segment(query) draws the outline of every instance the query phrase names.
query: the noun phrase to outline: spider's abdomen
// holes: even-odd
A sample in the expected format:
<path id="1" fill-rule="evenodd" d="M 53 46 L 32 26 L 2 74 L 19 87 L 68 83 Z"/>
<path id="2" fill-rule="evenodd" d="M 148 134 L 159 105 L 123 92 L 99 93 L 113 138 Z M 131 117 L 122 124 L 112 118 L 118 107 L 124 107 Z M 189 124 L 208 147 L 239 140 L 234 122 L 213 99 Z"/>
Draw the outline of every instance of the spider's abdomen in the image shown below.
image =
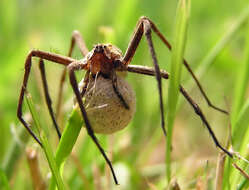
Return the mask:
<path id="1" fill-rule="evenodd" d="M 90 123 L 95 133 L 110 134 L 120 130 L 127 126 L 133 117 L 135 110 L 136 104 L 135 97 L 135 93 L 128 83 L 124 79 L 120 77 L 117 78 L 117 86 L 119 91 L 122 95 L 126 102 L 129 106 L 129 109 L 126 109 L 118 97 L 114 90 L 112 85 L 112 81 L 101 76 L 100 76 L 95 80 L 90 81 L 86 92 L 84 96 L 84 103 Z"/>

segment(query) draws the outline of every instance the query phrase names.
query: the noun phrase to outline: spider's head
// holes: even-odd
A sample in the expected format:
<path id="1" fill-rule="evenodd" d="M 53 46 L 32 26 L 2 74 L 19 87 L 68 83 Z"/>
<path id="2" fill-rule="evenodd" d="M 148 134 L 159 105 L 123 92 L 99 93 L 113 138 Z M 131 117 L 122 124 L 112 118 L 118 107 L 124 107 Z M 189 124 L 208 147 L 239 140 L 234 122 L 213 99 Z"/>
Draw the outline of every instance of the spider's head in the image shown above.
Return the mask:
<path id="1" fill-rule="evenodd" d="M 114 63 L 119 60 L 121 60 L 122 55 L 121 50 L 114 46 L 110 44 L 99 44 L 95 45 L 92 51 L 87 55 L 87 59 L 90 69 L 90 71 L 94 74 L 98 73 L 99 72 L 105 75 L 109 75 L 114 68 Z"/>
<path id="2" fill-rule="evenodd" d="M 120 49 L 119 49 L 115 46 L 111 44 L 98 44 L 94 46 L 93 50 L 93 54 L 92 56 L 100 55 L 104 56 L 109 59 L 113 61 L 118 60 L 116 59 L 121 59 L 122 55 L 122 53 Z"/>

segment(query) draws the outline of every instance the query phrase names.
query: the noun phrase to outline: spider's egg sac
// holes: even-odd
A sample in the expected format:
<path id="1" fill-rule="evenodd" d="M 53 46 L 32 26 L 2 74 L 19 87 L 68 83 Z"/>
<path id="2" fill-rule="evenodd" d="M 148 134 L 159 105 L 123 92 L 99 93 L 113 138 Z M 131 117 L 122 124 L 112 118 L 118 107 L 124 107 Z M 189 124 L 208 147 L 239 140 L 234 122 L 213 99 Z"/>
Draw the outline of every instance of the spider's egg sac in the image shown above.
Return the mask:
<path id="1" fill-rule="evenodd" d="M 87 114 L 89 120 L 94 132 L 104 134 L 110 134 L 120 130 L 127 126 L 133 117 L 136 107 L 135 93 L 129 84 L 121 77 L 117 76 L 117 88 L 120 93 L 123 97 L 125 101 L 129 106 L 129 109 L 126 109 L 120 99 L 115 92 L 113 88 L 112 81 L 101 76 L 99 76 L 95 79 L 91 78 L 88 85 L 86 92 L 83 98 L 83 101 Z M 79 86 L 82 88 L 83 83 L 81 82 Z"/>

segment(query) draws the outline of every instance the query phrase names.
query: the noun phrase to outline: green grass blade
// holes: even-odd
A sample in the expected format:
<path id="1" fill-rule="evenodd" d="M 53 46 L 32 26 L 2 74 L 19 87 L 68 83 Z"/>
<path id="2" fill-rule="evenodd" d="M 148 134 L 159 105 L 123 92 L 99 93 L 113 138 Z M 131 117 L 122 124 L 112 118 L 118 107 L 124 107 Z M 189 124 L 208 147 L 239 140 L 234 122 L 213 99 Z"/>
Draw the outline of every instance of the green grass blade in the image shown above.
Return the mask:
<path id="1" fill-rule="evenodd" d="M 60 165 L 57 166 L 60 166 L 70 154 L 75 143 L 79 134 L 83 124 L 82 117 L 81 117 L 79 112 L 75 109 L 74 109 L 71 114 L 65 129 L 62 136 L 59 144 L 57 149 L 55 159 L 56 157 L 56 163 Z"/>
<path id="2" fill-rule="evenodd" d="M 195 74 L 199 80 L 204 76 L 209 67 L 213 64 L 215 60 L 222 51 L 228 44 L 233 38 L 240 30 L 244 24 L 248 21 L 249 15 L 249 5 L 248 8 L 247 6 L 238 17 L 238 18 L 234 23 L 226 32 L 221 38 L 207 54 L 200 63 L 198 68 L 194 71 Z M 193 79 L 189 79 L 185 84 L 184 86 L 186 86 L 190 88 L 192 88 L 197 84 L 193 83 Z M 180 104 L 184 103 L 183 99 L 181 99 Z"/>
<path id="3" fill-rule="evenodd" d="M 249 187 L 249 181 L 246 179 L 245 179 L 238 185 L 237 190 L 243 190 Z"/>
<path id="4" fill-rule="evenodd" d="M 237 145 L 237 149 L 234 149 L 239 152 L 239 154 L 248 159 L 248 151 L 249 133 L 249 123 L 248 118 L 249 102 L 249 98 L 245 107 L 241 112 L 242 112 L 244 117 L 240 117 L 243 119 L 243 118 L 247 121 L 243 121 L 239 124 L 241 124 L 241 126 L 237 126 L 242 128 L 243 132 L 242 136 L 237 136 L 237 141 L 241 142 Z M 249 183 L 247 179 L 245 183 L 243 178 L 241 178 L 241 174 L 233 168 L 232 169 L 228 171 L 230 172 L 227 174 L 230 174 L 231 186 L 232 188 L 237 186 L 237 184 L 241 184 L 248 185 L 248 183 Z M 241 160 L 240 163 L 240 167 L 245 171 L 248 173 L 249 171 L 249 164 L 247 163 L 243 160 Z M 240 115 L 242 115 L 241 113 Z M 245 110 L 247 111 L 244 111 Z"/>
<path id="5" fill-rule="evenodd" d="M 124 36 L 127 36 L 127 28 L 132 27 L 131 23 L 134 22 L 134 15 L 136 15 L 136 11 L 137 5 L 139 1 L 137 0 L 120 0 L 118 6 L 116 9 L 114 14 L 116 15 L 114 21 L 113 25 L 116 35 L 111 37 L 113 37 L 114 38 L 109 38 L 108 41 L 117 45 L 121 48 L 123 48 L 126 38 L 125 40 Z"/>
<path id="6" fill-rule="evenodd" d="M 248 152 L 249 132 L 249 116 L 248 118 L 249 112 L 249 99 L 248 99 L 246 104 L 238 115 L 238 121 L 236 122 L 234 127 L 239 128 L 233 136 L 232 138 L 233 140 L 233 146 L 234 150 L 244 157 L 247 157 L 248 159 Z M 237 185 L 238 184 L 244 184 L 243 181 L 242 179 L 241 181 L 241 175 L 235 168 L 231 167 L 227 169 L 226 174 L 227 175 L 230 177 L 231 184 L 231 188 L 235 188 Z M 244 162 L 246 161 L 241 160 L 240 163 L 240 167 L 247 172 L 249 172 L 248 167 L 248 163 Z"/>
<path id="7" fill-rule="evenodd" d="M 204 75 L 204 74 L 214 61 L 224 48 L 233 38 L 236 33 L 240 30 L 244 23 L 248 21 L 249 13 L 249 6 L 245 8 L 245 9 L 241 14 L 237 20 L 230 28 L 225 34 L 219 41 L 219 42 L 215 44 L 215 45 L 210 51 L 204 58 L 201 62 L 200 65 L 200 66 L 195 73 L 196 73 L 198 78 L 199 78 Z"/>
<path id="8" fill-rule="evenodd" d="M 21 143 L 19 141 L 15 140 L 11 141 L 11 144 L 9 145 L 8 152 L 6 153 L 2 163 L 2 168 L 8 178 L 9 180 L 15 170 L 15 167 L 16 165 L 23 153 L 24 146 L 20 146 L 22 145 L 20 144 L 26 145 L 30 137 L 30 135 L 28 135 L 27 130 L 22 126 L 17 126 L 18 129 L 16 131 L 17 138 L 20 139 Z"/>
<path id="9" fill-rule="evenodd" d="M 9 190 L 10 190 L 10 188 L 7 177 L 4 171 L 0 168 L 0 189 Z"/>
<path id="10" fill-rule="evenodd" d="M 248 100 L 243 107 L 238 115 L 237 120 L 235 123 L 234 128 L 236 128 L 240 130 L 236 130 L 232 137 L 233 143 L 232 141 L 233 147 L 236 151 L 240 149 L 242 142 L 241 140 L 244 139 L 245 134 L 248 129 L 249 121 L 249 116 L 248 118 L 249 112 L 249 100 Z"/>
<path id="11" fill-rule="evenodd" d="M 39 135 L 41 142 L 43 145 L 43 150 L 47 159 L 49 166 L 56 181 L 57 186 L 59 190 L 64 190 L 65 188 L 62 179 L 60 175 L 59 170 L 56 164 L 55 159 L 53 155 L 52 147 L 51 147 L 45 134 L 42 130 L 39 119 L 38 114 L 36 111 L 30 94 L 26 93 L 25 96 L 26 101 L 34 121 L 34 125 Z"/>
<path id="12" fill-rule="evenodd" d="M 243 103 L 245 95 L 247 88 L 247 86 L 249 78 L 249 34 L 248 36 L 249 28 L 249 22 L 247 28 L 248 28 L 245 34 L 246 34 L 246 46 L 245 51 L 244 60 L 240 66 L 239 65 L 239 70 L 238 70 L 236 86 L 235 85 L 234 99 L 231 116 L 232 128 L 232 134 L 234 134 L 238 128 L 235 128 L 234 123 L 237 118 L 237 116 L 242 106 L 242 101 Z"/>
<path id="13" fill-rule="evenodd" d="M 172 46 L 172 51 L 171 72 L 171 76 L 169 80 L 169 83 L 167 112 L 166 119 L 168 131 L 167 137 L 166 162 L 166 171 L 168 183 L 170 181 L 171 175 L 171 154 L 172 134 L 174 122 L 176 111 L 177 104 L 179 93 L 179 89 L 181 74 L 181 70 L 183 59 L 184 52 L 185 48 L 187 28 L 187 24 L 189 15 L 190 1 L 182 0 L 180 0 L 178 4 L 176 15 L 175 29 L 174 38 Z"/>
<path id="14" fill-rule="evenodd" d="M 243 144 L 247 143 L 249 139 L 248 138 L 246 134 L 248 134 L 249 118 L 248 120 L 249 108 L 249 99 L 247 102 L 243 107 L 242 103 L 243 104 L 249 78 L 249 37 L 247 32 L 245 33 L 246 39 L 246 44 L 244 61 L 239 69 L 238 74 L 235 91 L 234 94 L 234 99 L 232 107 L 231 119 L 232 127 L 232 141 L 233 147 L 235 151 L 239 151 L 242 155 L 246 153 L 246 146 L 243 146 Z M 239 183 L 239 178 L 240 178 L 239 174 L 235 171 L 235 169 L 230 166 L 231 162 L 232 161 L 230 161 L 226 163 L 225 177 L 226 181 L 230 180 L 230 182 L 224 184 L 224 188 L 228 188 L 227 189 L 235 187 Z M 231 187 L 229 187 L 229 184 L 231 184 Z M 249 7 L 248 9 L 248 13 L 249 11 Z"/>
<path id="15" fill-rule="evenodd" d="M 95 0 L 93 1 L 88 1 L 86 4 L 87 8 L 86 6 L 85 12 L 82 12 L 82 17 L 87 24 L 83 26 L 82 30 L 84 31 L 84 36 L 87 36 L 89 40 L 90 39 L 96 39 L 96 33 L 92 32 L 90 32 L 98 29 L 97 27 L 100 22 L 101 24 L 102 16 L 102 15 L 105 9 L 106 1 L 104 0 Z M 87 40 L 86 43 L 88 43 Z"/>
<path id="16" fill-rule="evenodd" d="M 66 159 L 70 154 L 72 151 L 73 147 L 76 142 L 78 136 L 82 127 L 83 123 L 83 122 L 82 118 L 77 110 L 78 109 L 74 109 L 71 114 L 68 121 L 66 126 L 64 130 L 57 149 L 56 152 L 55 157 L 56 163 L 59 169 L 61 174 L 63 173 L 63 169 L 64 163 Z M 55 179 L 53 178 L 52 177 L 51 181 L 49 189 L 51 189 L 49 190 L 55 189 Z"/>

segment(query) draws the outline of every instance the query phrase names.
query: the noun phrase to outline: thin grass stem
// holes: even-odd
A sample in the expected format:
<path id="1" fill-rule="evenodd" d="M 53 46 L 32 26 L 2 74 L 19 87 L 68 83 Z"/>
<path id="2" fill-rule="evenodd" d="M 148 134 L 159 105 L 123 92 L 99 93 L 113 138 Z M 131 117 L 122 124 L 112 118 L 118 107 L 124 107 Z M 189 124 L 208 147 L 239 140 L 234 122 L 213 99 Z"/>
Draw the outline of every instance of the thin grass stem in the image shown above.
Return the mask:
<path id="1" fill-rule="evenodd" d="M 53 155 L 52 147 L 51 147 L 45 134 L 40 123 L 37 111 L 35 109 L 31 96 L 28 92 L 26 92 L 25 97 L 26 102 L 31 113 L 34 123 L 35 128 L 38 134 L 40 139 L 43 146 L 43 150 L 47 159 L 49 166 L 55 179 L 55 181 L 59 190 L 64 190 L 65 188 L 64 184 L 60 175 L 59 170 L 56 163 L 55 159 Z"/>
<path id="2" fill-rule="evenodd" d="M 171 76 L 169 80 L 168 100 L 166 120 L 167 124 L 168 131 L 166 151 L 166 157 L 165 161 L 166 165 L 166 172 L 168 184 L 170 182 L 171 178 L 171 158 L 172 138 L 173 128 L 175 117 L 177 104 L 179 93 L 179 88 L 181 76 L 181 70 L 184 53 L 186 41 L 187 26 L 189 14 L 190 2 L 191 1 L 181 0 L 178 4 L 176 15 L 174 40 L 173 41 L 172 48 L 171 71 Z"/>

